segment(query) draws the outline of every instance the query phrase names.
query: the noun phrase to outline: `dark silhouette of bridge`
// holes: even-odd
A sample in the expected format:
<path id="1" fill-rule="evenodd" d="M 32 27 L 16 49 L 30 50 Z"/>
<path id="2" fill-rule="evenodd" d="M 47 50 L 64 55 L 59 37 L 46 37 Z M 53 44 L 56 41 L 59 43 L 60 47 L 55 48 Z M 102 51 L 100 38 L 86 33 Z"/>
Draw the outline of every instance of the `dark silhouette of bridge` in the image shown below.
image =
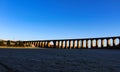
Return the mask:
<path id="1" fill-rule="evenodd" d="M 29 41 L 24 41 L 23 40 L 24 44 L 30 45 L 35 47 L 50 48 L 56 48 L 71 49 L 78 49 L 82 48 L 86 49 L 90 48 L 94 49 L 95 48 L 119 48 L 120 46 L 120 36 L 115 36 L 117 37 L 106 37 L 92 38 L 88 38 L 74 39 L 66 39 L 52 40 L 37 40 L 33 41 L 35 40 Z"/>

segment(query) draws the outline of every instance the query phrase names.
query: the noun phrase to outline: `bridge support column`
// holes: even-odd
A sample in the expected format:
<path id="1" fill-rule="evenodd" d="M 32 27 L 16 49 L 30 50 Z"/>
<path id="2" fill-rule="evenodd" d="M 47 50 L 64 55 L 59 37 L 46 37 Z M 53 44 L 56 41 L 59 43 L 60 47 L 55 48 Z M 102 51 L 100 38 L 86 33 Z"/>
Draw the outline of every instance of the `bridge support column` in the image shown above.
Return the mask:
<path id="1" fill-rule="evenodd" d="M 40 47 L 40 42 L 38 42 L 38 47 Z"/>
<path id="2" fill-rule="evenodd" d="M 107 39 L 107 47 L 110 47 L 110 39 Z"/>
<path id="3" fill-rule="evenodd" d="M 118 46 L 120 46 L 120 38 L 118 38 L 119 40 Z"/>
<path id="4" fill-rule="evenodd" d="M 89 48 L 89 40 L 86 40 L 86 48 Z"/>
<path id="5" fill-rule="evenodd" d="M 84 40 L 81 40 L 81 47 L 84 48 Z"/>
<path id="6" fill-rule="evenodd" d="M 40 46 L 40 41 L 39 43 L 39 48 Z"/>
<path id="7" fill-rule="evenodd" d="M 44 49 L 46 46 L 46 42 L 44 40 Z"/>
<path id="8" fill-rule="evenodd" d="M 36 47 L 38 47 L 38 42 L 36 42 Z"/>
<path id="9" fill-rule="evenodd" d="M 118 43 L 120 47 L 120 38 L 117 39 L 119 39 L 119 43 Z"/>
<path id="10" fill-rule="evenodd" d="M 36 47 L 36 42 L 34 42 L 34 46 Z M 29 45 L 27 44 L 26 42 L 27 46 Z"/>
<path id="11" fill-rule="evenodd" d="M 43 47 L 43 42 L 41 42 L 41 47 Z"/>
<path id="12" fill-rule="evenodd" d="M 40 42 L 40 47 L 42 47 L 42 42 Z"/>
<path id="13" fill-rule="evenodd" d="M 45 43 L 44 41 L 42 47 L 44 48 L 45 47 Z"/>
<path id="14" fill-rule="evenodd" d="M 116 42 L 116 38 L 113 38 L 113 47 L 115 47 Z"/>
<path id="15" fill-rule="evenodd" d="M 45 47 L 45 43 L 46 45 L 45 40 L 43 46 L 44 44 L 44 49 Z"/>
<path id="16" fill-rule="evenodd" d="M 44 42 L 42 42 L 42 48 L 44 48 Z"/>
<path id="17" fill-rule="evenodd" d="M 58 41 L 53 41 L 54 45 L 53 49 L 54 48 L 56 48 L 56 42 Z"/>
<path id="18" fill-rule="evenodd" d="M 40 42 L 40 47 L 42 47 L 42 42 Z"/>
<path id="19" fill-rule="evenodd" d="M 33 43 L 36 48 L 36 43 L 34 41 Z M 27 41 L 26 44 L 27 46 Z"/>
<path id="20" fill-rule="evenodd" d="M 91 40 L 91 48 L 94 48 L 94 40 Z"/>
<path id="21" fill-rule="evenodd" d="M 43 42 L 41 42 L 41 47 L 43 47 Z"/>
<path id="22" fill-rule="evenodd" d="M 68 47 L 67 42 L 69 41 L 65 41 L 65 46 L 66 50 L 68 48 L 67 45 Z"/>
<path id="23" fill-rule="evenodd" d="M 104 48 L 104 39 L 101 39 L 101 48 Z"/>
<path id="24" fill-rule="evenodd" d="M 83 40 L 79 40 L 81 41 L 80 48 L 83 48 Z"/>
<path id="25" fill-rule="evenodd" d="M 37 47 L 40 47 L 39 41 Z"/>
<path id="26" fill-rule="evenodd" d="M 38 42 L 38 47 L 40 47 L 40 42 Z"/>
<path id="27" fill-rule="evenodd" d="M 37 47 L 37 42 L 35 42 L 35 47 Z M 28 44 L 29 46 L 29 43 Z"/>
<path id="28" fill-rule="evenodd" d="M 38 47 L 39 46 L 39 42 L 37 42 L 37 46 L 35 47 Z"/>
<path id="29" fill-rule="evenodd" d="M 34 46 L 36 47 L 36 42 L 34 42 Z M 28 44 L 27 43 L 27 45 L 28 45 Z"/>
<path id="30" fill-rule="evenodd" d="M 77 48 L 80 48 L 80 40 L 77 40 Z"/>
<path id="31" fill-rule="evenodd" d="M 99 48 L 99 39 L 96 39 L 96 48 Z"/>
<path id="32" fill-rule="evenodd" d="M 60 48 L 60 41 L 58 41 L 58 48 Z"/>
<path id="33" fill-rule="evenodd" d="M 58 48 L 58 41 L 56 41 L 56 48 Z"/>
<path id="34" fill-rule="evenodd" d="M 36 48 L 38 43 L 39 42 L 36 42 Z M 29 44 L 28 43 L 28 45 L 29 45 Z"/>
<path id="35" fill-rule="evenodd" d="M 61 41 L 61 48 L 64 48 L 63 41 Z"/>
<path id="36" fill-rule="evenodd" d="M 73 47 L 75 50 L 75 40 L 73 40 Z"/>
<path id="37" fill-rule="evenodd" d="M 71 45 L 71 39 L 69 42 L 69 48 L 71 49 L 72 48 Z"/>

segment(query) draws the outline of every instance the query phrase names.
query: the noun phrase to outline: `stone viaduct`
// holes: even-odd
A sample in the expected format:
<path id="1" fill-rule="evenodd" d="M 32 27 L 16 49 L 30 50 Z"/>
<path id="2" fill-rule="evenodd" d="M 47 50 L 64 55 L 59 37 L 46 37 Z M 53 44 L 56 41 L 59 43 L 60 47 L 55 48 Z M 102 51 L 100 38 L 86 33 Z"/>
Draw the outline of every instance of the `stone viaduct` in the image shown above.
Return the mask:
<path id="1" fill-rule="evenodd" d="M 79 39 L 66 39 L 52 40 L 42 40 L 28 41 L 24 41 L 23 40 L 24 44 L 32 45 L 36 47 L 49 48 L 56 48 L 71 49 L 76 49 L 85 48 L 83 49 L 92 48 L 119 48 L 120 46 L 120 36 L 115 36 L 117 37 L 107 37 L 93 38 L 85 38 L 81 39 L 83 38 Z"/>

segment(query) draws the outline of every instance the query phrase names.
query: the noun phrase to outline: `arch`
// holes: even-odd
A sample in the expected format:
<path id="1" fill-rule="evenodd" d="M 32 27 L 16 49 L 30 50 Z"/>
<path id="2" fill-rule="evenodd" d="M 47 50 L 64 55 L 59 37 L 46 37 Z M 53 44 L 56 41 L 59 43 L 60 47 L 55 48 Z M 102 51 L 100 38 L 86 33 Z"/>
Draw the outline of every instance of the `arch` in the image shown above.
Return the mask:
<path id="1" fill-rule="evenodd" d="M 73 40 L 73 48 L 76 48 L 77 46 L 77 40 Z"/>
<path id="2" fill-rule="evenodd" d="M 69 44 L 70 50 L 73 46 L 73 41 L 71 40 L 70 39 Z"/>
<path id="3" fill-rule="evenodd" d="M 86 48 L 86 40 L 83 40 L 83 48 Z"/>
<path id="4" fill-rule="evenodd" d="M 112 47 L 113 45 L 113 39 L 111 38 L 108 40 L 110 41 L 109 46 Z"/>
<path id="5" fill-rule="evenodd" d="M 98 39 L 97 47 L 100 48 L 101 48 L 101 39 Z"/>
<path id="6" fill-rule="evenodd" d="M 58 41 L 58 48 L 60 48 L 60 41 Z"/>
<path id="7" fill-rule="evenodd" d="M 83 40 L 80 40 L 80 48 L 83 48 Z"/>
<path id="8" fill-rule="evenodd" d="M 62 48 L 65 48 L 65 41 L 62 41 Z"/>
<path id="9" fill-rule="evenodd" d="M 49 42 L 48 43 L 48 47 L 53 48 L 54 47 L 54 43 L 55 42 L 51 41 Z"/>
<path id="10" fill-rule="evenodd" d="M 65 43 L 65 48 L 68 48 L 68 40 L 66 40 Z"/>
<path id="11" fill-rule="evenodd" d="M 47 41 L 44 42 L 44 47 L 47 47 Z"/>
<path id="12" fill-rule="evenodd" d="M 119 45 L 120 43 L 120 42 L 119 38 L 116 38 L 115 41 L 115 46 Z"/>
<path id="13" fill-rule="evenodd" d="M 62 46 L 61 43 L 63 42 L 61 41 L 59 41 L 59 48 L 63 47 Z"/>
<path id="14" fill-rule="evenodd" d="M 88 48 L 91 48 L 91 40 L 88 40 Z"/>
<path id="15" fill-rule="evenodd" d="M 103 47 L 107 47 L 107 39 L 103 39 L 104 44 Z"/>
<path id="16" fill-rule="evenodd" d="M 91 41 L 91 48 L 95 48 L 96 44 L 96 40 L 94 39 L 92 40 Z"/>
<path id="17" fill-rule="evenodd" d="M 42 46 L 40 47 L 44 47 L 44 42 L 42 42 Z"/>

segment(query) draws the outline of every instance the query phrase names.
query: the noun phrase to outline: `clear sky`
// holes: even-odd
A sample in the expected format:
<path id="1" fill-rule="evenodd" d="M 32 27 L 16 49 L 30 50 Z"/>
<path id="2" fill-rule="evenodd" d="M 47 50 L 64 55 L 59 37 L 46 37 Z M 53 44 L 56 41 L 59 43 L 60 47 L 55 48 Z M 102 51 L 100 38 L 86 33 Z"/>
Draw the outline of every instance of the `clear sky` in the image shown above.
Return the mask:
<path id="1" fill-rule="evenodd" d="M 0 0 L 0 39 L 22 40 L 35 40 L 52 39 L 56 39 L 73 38 L 77 38 L 96 37 L 117 36 L 120 36 L 120 0 Z"/>

